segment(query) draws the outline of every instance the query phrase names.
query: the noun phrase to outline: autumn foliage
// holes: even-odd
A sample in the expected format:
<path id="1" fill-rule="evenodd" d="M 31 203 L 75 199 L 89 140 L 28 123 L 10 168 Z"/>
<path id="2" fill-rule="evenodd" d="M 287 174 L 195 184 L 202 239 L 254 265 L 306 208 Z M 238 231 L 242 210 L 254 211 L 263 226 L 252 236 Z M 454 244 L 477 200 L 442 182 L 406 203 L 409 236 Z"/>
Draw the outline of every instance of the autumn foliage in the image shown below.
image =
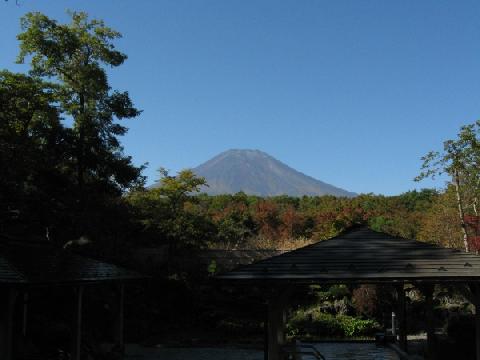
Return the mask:
<path id="1" fill-rule="evenodd" d="M 426 241 L 449 247 L 461 247 L 462 236 L 455 215 L 455 204 L 449 191 L 442 193 L 432 190 L 411 191 L 400 195 L 387 197 L 381 195 L 363 194 L 353 198 L 344 198 L 331 196 L 311 197 L 296 197 L 282 196 L 265 198 L 238 193 L 233 195 L 210 196 L 196 192 L 187 184 L 193 180 L 191 172 L 187 177 L 182 172 L 175 176 L 168 176 L 168 185 L 158 190 L 130 194 L 127 199 L 137 215 L 139 223 L 147 225 L 150 232 L 148 239 L 149 245 L 156 245 L 166 241 L 183 243 L 188 242 L 189 246 L 230 249 L 293 249 L 332 237 L 354 225 L 364 225 L 376 230 L 399 236 Z M 178 202 L 177 191 L 172 191 L 179 188 L 184 190 L 180 206 L 175 206 L 175 215 L 171 215 L 171 205 Z M 152 223 L 158 236 L 152 236 Z M 143 241 L 140 233 L 137 241 Z"/>

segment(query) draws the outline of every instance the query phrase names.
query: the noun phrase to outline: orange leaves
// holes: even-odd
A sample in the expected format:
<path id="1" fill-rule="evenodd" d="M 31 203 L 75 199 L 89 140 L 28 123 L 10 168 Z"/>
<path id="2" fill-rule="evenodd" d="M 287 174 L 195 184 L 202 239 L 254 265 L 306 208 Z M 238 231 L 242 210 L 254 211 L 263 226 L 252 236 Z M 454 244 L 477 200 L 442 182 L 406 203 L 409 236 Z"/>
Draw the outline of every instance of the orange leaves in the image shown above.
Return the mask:
<path id="1" fill-rule="evenodd" d="M 270 239 L 278 238 L 280 233 L 279 228 L 281 222 L 279 218 L 279 211 L 276 204 L 269 200 L 263 200 L 258 202 L 255 208 L 254 219 L 258 226 L 259 234 Z"/>

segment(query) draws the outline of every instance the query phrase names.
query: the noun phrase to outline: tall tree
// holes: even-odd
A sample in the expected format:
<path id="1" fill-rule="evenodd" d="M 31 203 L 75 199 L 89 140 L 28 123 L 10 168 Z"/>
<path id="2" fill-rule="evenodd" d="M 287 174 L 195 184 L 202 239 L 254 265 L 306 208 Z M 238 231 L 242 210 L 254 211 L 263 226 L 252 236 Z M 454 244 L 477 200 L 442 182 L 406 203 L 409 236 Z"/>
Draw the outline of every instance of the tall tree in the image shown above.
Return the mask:
<path id="1" fill-rule="evenodd" d="M 122 35 L 108 27 L 100 20 L 90 20 L 85 12 L 70 12 L 71 22 L 67 24 L 61 24 L 38 12 L 26 14 L 21 21 L 22 32 L 17 36 L 20 43 L 20 53 L 17 60 L 20 64 L 28 58 L 31 64 L 30 74 L 35 77 L 50 79 L 57 84 L 56 99 L 62 112 L 73 119 L 72 135 L 73 145 L 72 159 L 75 167 L 75 174 L 80 220 L 88 214 L 88 209 L 99 197 L 110 196 L 117 196 L 127 189 L 143 184 L 142 167 L 134 167 L 130 157 L 124 155 L 119 139 L 128 130 L 116 120 L 136 117 L 141 113 L 133 105 L 128 93 L 112 90 L 109 84 L 106 67 L 119 67 L 128 57 L 114 47 L 113 41 Z"/>
<path id="2" fill-rule="evenodd" d="M 464 248 L 466 252 L 470 251 L 470 245 L 469 232 L 467 227 L 466 216 L 471 213 L 478 217 L 478 202 L 480 191 L 480 120 L 475 123 L 463 126 L 455 140 L 448 140 L 444 142 L 443 152 L 438 152 L 432 151 L 422 158 L 423 162 L 421 174 L 414 179 L 418 181 L 430 177 L 434 178 L 437 175 L 446 174 L 451 177 L 451 183 L 455 190 L 459 222 L 462 229 L 463 235 Z"/>
<path id="3" fill-rule="evenodd" d="M 68 177 L 68 168 L 70 133 L 61 123 L 59 110 L 54 106 L 54 95 L 55 85 L 21 74 L 17 74 L 6 71 L 0 71 L 0 167 L 2 171 L 0 178 L 0 222 L 5 233 L 14 218 L 19 222 L 31 230 L 32 225 L 44 227 L 49 223 L 48 219 L 58 219 L 65 193 L 70 191 Z"/>

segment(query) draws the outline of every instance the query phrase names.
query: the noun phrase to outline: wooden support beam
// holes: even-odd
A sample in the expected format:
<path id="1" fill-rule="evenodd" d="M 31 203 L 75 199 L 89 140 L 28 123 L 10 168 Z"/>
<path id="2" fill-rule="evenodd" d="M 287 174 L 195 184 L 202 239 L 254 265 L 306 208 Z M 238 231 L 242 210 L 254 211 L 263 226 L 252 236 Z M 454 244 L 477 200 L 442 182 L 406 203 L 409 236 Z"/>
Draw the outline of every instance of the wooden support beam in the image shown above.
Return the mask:
<path id="1" fill-rule="evenodd" d="M 476 348 L 476 360 L 480 360 L 480 289 L 478 288 L 478 284 L 475 286 L 477 287 L 475 297 L 475 326 L 476 332 L 475 336 Z"/>
<path id="2" fill-rule="evenodd" d="M 472 294 L 472 297 L 473 303 L 475 307 L 475 331 L 476 353 L 476 360 L 480 360 L 480 284 L 476 283 L 472 284 L 470 284 L 470 290 Z"/>
<path id="3" fill-rule="evenodd" d="M 425 295 L 426 317 L 426 322 L 427 344 L 427 359 L 432 360 L 435 358 L 435 343 L 434 322 L 433 303 L 433 299 L 434 285 L 426 285 L 422 287 L 422 291 Z"/>
<path id="4" fill-rule="evenodd" d="M 24 291 L 23 294 L 22 313 L 22 333 L 23 337 L 26 337 L 27 333 L 28 315 L 28 311 L 29 293 L 26 291 Z"/>
<path id="5" fill-rule="evenodd" d="M 72 353 L 71 360 L 79 360 L 81 359 L 82 321 L 83 294 L 84 290 L 84 286 L 79 286 L 74 289 L 75 296 L 74 313 L 73 319 L 72 340 L 72 348 L 71 355 Z"/>
<path id="6" fill-rule="evenodd" d="M 124 309 L 125 287 L 123 283 L 118 286 L 118 303 L 116 309 L 116 315 L 114 327 L 114 339 L 115 345 L 123 357 L 124 351 Z"/>
<path id="7" fill-rule="evenodd" d="M 283 342 L 283 325 L 282 321 L 283 317 L 283 310 L 281 306 L 278 302 L 273 299 L 270 299 L 268 310 L 268 360 L 280 360 L 280 347 Z"/>
<path id="8" fill-rule="evenodd" d="M 286 308 L 287 302 L 291 292 L 290 289 L 277 289 L 270 297 L 268 303 L 268 356 L 268 360 L 280 360 L 281 356 L 280 352 L 281 346 L 285 344 L 285 334 Z"/>
<path id="9" fill-rule="evenodd" d="M 15 310 L 15 306 L 17 295 L 17 290 L 10 288 L 4 294 L 6 295 L 3 302 L 4 305 L 2 305 L 3 311 L 0 318 L 0 358 L 7 360 L 12 360 L 14 355 L 13 343 L 14 321 Z"/>
<path id="10" fill-rule="evenodd" d="M 398 331 L 399 339 L 399 345 L 402 350 L 406 352 L 407 350 L 407 329 L 406 308 L 405 293 L 404 284 L 396 285 L 397 299 L 397 308 L 398 320 L 399 333 Z"/>
<path id="11" fill-rule="evenodd" d="M 264 329 L 264 360 L 268 360 L 268 356 L 269 338 L 269 307 L 268 300 L 265 305 L 265 310 Z"/>

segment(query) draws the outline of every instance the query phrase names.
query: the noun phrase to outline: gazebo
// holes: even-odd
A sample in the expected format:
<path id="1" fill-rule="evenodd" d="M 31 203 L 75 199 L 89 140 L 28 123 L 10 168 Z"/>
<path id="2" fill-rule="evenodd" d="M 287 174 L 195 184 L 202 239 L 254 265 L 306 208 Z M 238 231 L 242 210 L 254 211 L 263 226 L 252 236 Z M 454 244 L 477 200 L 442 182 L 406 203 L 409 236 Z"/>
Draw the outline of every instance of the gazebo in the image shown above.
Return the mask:
<path id="1" fill-rule="evenodd" d="M 140 280 L 146 278 L 135 272 L 130 271 L 112 264 L 95 260 L 74 254 L 70 251 L 56 248 L 43 244 L 10 242 L 4 238 L 0 248 L 0 358 L 6 360 L 11 360 L 15 358 L 13 345 L 15 337 L 25 334 L 28 322 L 29 293 L 35 289 L 42 288 L 52 289 L 56 287 L 64 287 L 65 291 L 72 290 L 72 304 L 73 314 L 71 360 L 80 360 L 81 356 L 82 332 L 82 312 L 84 288 L 96 285 L 113 284 L 117 292 L 118 304 L 116 308 L 114 332 L 115 343 L 122 349 L 123 345 L 123 335 L 124 285 L 129 282 Z"/>
<path id="2" fill-rule="evenodd" d="M 475 316 L 476 330 L 476 358 L 480 360 L 480 255 L 444 248 L 430 244 L 402 238 L 374 231 L 365 227 L 349 229 L 336 237 L 235 269 L 229 272 L 219 275 L 218 278 L 226 281 L 267 286 L 271 289 L 268 296 L 268 320 L 265 351 L 267 360 L 278 360 L 280 356 L 280 348 L 284 343 L 285 307 L 292 287 L 296 285 L 315 284 L 389 284 L 395 286 L 398 298 L 399 344 L 401 348 L 406 349 L 405 284 L 413 284 L 425 294 L 427 308 L 426 312 L 427 354 L 433 354 L 433 290 L 435 284 L 464 284 L 469 286 L 476 312 Z"/>

